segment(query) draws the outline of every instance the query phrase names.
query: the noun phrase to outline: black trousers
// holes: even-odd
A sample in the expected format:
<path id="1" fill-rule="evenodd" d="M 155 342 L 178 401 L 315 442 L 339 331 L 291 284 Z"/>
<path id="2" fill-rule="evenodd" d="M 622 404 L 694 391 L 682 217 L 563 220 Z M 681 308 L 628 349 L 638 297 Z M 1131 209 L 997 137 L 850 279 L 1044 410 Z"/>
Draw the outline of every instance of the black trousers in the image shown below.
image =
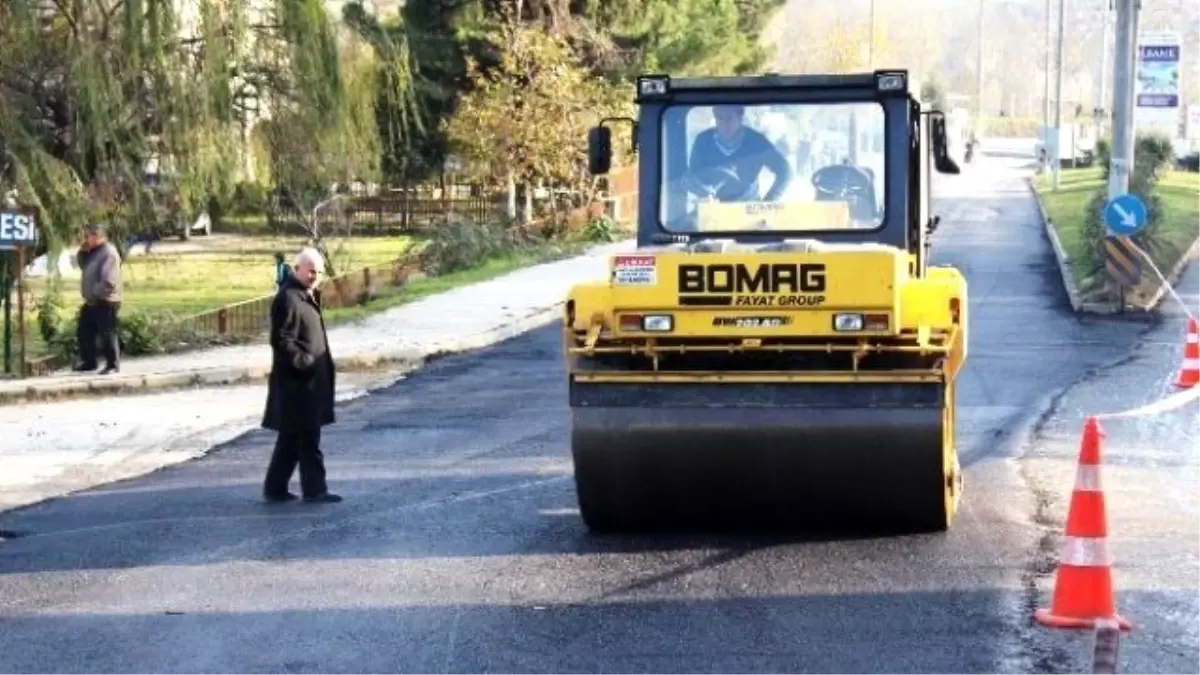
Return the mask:
<path id="1" fill-rule="evenodd" d="M 315 497 L 326 493 L 327 489 L 323 454 L 320 449 L 321 431 L 317 429 L 312 431 L 285 433 L 281 432 L 277 435 L 277 439 L 264 482 L 263 491 L 266 496 L 280 496 L 288 492 L 288 485 L 298 465 L 302 494 L 307 497 Z"/>
<path id="2" fill-rule="evenodd" d="M 77 335 L 81 360 L 84 367 L 93 368 L 97 366 L 97 341 L 108 367 L 117 367 L 119 363 L 119 345 L 117 320 L 120 303 L 99 302 L 92 304 L 85 304 L 80 311 Z"/>

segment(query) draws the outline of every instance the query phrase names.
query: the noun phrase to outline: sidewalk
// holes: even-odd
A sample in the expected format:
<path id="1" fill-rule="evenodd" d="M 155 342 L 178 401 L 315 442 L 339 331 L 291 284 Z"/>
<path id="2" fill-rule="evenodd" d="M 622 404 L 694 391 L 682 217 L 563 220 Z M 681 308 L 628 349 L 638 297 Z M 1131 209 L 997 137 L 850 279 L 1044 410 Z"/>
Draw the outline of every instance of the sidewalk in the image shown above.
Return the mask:
<path id="1" fill-rule="evenodd" d="M 572 284 L 604 279 L 609 254 L 634 248 L 632 240 L 595 247 L 583 256 L 525 268 L 491 280 L 430 296 L 383 312 L 354 323 L 331 327 L 327 335 L 339 371 L 361 370 L 384 365 L 417 366 L 432 355 L 478 348 L 520 334 L 552 318 Z M 180 354 L 125 358 L 120 374 L 110 375 L 64 373 L 43 377 L 0 381 L 0 406 L 39 400 L 132 391 L 137 392 L 198 386 L 241 384 L 265 379 L 270 369 L 271 352 L 264 343 L 213 348 Z"/>

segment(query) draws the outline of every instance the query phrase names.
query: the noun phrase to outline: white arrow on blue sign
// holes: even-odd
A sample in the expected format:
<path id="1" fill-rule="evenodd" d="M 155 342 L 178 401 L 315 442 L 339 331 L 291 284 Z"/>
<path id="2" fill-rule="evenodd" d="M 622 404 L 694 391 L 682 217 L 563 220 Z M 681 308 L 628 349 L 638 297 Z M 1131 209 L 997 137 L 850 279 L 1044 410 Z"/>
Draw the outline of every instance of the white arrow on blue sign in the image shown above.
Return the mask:
<path id="1" fill-rule="evenodd" d="M 1118 236 L 1130 236 L 1135 234 L 1147 223 L 1147 210 L 1145 204 L 1136 196 L 1128 193 L 1119 195 L 1108 202 L 1104 210 L 1104 219 L 1109 229 Z"/>

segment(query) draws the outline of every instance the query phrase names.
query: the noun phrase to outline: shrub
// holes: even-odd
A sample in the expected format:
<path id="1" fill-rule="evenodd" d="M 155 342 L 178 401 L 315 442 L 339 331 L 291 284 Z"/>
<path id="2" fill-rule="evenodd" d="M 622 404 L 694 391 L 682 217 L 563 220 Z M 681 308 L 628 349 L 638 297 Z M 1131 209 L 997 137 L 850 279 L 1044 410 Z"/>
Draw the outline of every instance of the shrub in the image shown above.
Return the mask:
<path id="1" fill-rule="evenodd" d="M 1134 174 L 1144 173 L 1155 179 L 1162 168 L 1170 165 L 1174 157 L 1173 145 L 1169 137 L 1160 133 L 1138 134 L 1134 148 Z M 1131 182 L 1135 179 L 1131 176 Z"/>
<path id="2" fill-rule="evenodd" d="M 36 313 L 38 331 L 44 343 L 51 344 L 57 337 L 65 320 L 65 311 L 60 293 L 55 289 L 34 300 L 33 309 Z"/>
<path id="3" fill-rule="evenodd" d="M 947 104 L 943 87 L 936 80 L 927 80 L 921 87 L 920 95 L 922 100 L 928 103 L 932 108 L 943 111 L 947 111 Z"/>
<path id="4" fill-rule="evenodd" d="M 1109 139 L 1105 138 L 1101 138 L 1096 140 L 1095 151 L 1095 158 L 1101 168 L 1104 179 L 1107 180 L 1109 175 L 1111 155 L 1111 143 Z"/>
<path id="5" fill-rule="evenodd" d="M 602 215 L 590 219 L 584 229 L 583 234 L 584 239 L 590 242 L 613 242 L 616 238 L 616 229 L 615 224 L 611 218 L 606 215 Z"/>
<path id="6" fill-rule="evenodd" d="M 1135 141 L 1134 152 L 1134 173 L 1146 172 L 1155 177 L 1164 166 L 1170 166 L 1174 158 L 1174 153 L 1171 140 L 1166 136 L 1159 133 L 1138 134 Z M 1110 139 L 1105 138 L 1097 140 L 1095 152 L 1097 160 L 1101 166 L 1103 178 L 1107 180 L 1110 174 L 1112 148 Z M 1131 181 L 1135 179 L 1131 175 Z"/>
<path id="7" fill-rule="evenodd" d="M 1129 192 L 1137 196 L 1147 207 L 1147 223 L 1140 232 L 1131 239 L 1148 254 L 1153 256 L 1160 252 L 1167 243 L 1160 226 L 1164 213 L 1163 201 L 1157 190 L 1157 174 L 1153 162 L 1154 155 L 1149 155 L 1146 162 L 1138 162 L 1129 184 Z M 1104 242 L 1108 233 L 1103 214 L 1108 199 L 1107 186 L 1097 190 L 1087 204 L 1082 233 L 1083 241 L 1087 242 L 1085 260 L 1077 261 L 1085 275 L 1095 274 L 1103 270 L 1106 256 Z"/>
<path id="8" fill-rule="evenodd" d="M 1092 275 L 1103 269 L 1105 258 L 1104 240 L 1107 234 L 1107 228 L 1104 221 L 1103 212 L 1107 203 L 1107 188 L 1099 188 L 1087 202 L 1085 216 L 1081 234 L 1083 241 L 1088 243 L 1085 249 L 1085 259 L 1081 261 L 1072 261 L 1073 265 L 1079 267 L 1085 276 Z"/>
<path id="9" fill-rule="evenodd" d="M 1148 254 L 1152 256 L 1157 256 L 1163 252 L 1168 244 L 1163 232 L 1161 225 L 1165 214 L 1163 201 L 1157 189 L 1157 166 L 1152 173 L 1148 168 L 1144 171 L 1139 171 L 1135 166 L 1135 171 L 1130 181 L 1130 192 L 1139 197 L 1146 206 L 1147 212 L 1147 222 L 1141 231 L 1133 237 L 1134 242 Z"/>
<path id="10" fill-rule="evenodd" d="M 168 312 L 149 312 L 135 310 L 121 312 L 118 321 L 118 338 L 122 356 L 141 356 L 176 352 L 190 346 L 198 346 L 211 343 L 192 334 L 178 321 L 176 316 Z M 78 315 L 76 313 L 62 318 L 48 334 L 43 330 L 43 337 L 51 353 L 65 360 L 74 360 L 79 354 L 77 339 Z M 41 313 L 38 322 L 43 321 Z"/>
<path id="11" fill-rule="evenodd" d="M 519 249 L 524 245 L 526 237 L 519 229 L 502 222 L 491 221 L 482 223 L 456 220 L 447 222 L 433 230 L 431 239 L 420 252 L 418 259 L 422 271 L 431 276 L 439 276 L 478 266 L 493 256 Z"/>

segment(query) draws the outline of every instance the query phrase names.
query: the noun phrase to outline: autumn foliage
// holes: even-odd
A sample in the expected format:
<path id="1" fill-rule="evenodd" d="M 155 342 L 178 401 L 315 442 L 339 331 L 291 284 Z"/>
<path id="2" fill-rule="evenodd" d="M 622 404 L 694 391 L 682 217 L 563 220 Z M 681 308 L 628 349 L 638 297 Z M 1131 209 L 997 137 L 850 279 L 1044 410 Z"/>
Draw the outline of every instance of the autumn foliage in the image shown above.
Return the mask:
<path id="1" fill-rule="evenodd" d="M 579 188 L 591 181 L 586 172 L 586 130 L 607 116 L 632 114 L 633 90 L 626 84 L 613 84 L 590 73 L 566 41 L 533 28 L 506 27 L 498 38 L 505 44 L 498 64 L 485 72 L 475 60 L 468 61 L 467 72 L 471 87 L 461 100 L 458 110 L 445 126 L 453 148 L 492 180 L 510 178 L 519 183 L 540 183 Z"/>

